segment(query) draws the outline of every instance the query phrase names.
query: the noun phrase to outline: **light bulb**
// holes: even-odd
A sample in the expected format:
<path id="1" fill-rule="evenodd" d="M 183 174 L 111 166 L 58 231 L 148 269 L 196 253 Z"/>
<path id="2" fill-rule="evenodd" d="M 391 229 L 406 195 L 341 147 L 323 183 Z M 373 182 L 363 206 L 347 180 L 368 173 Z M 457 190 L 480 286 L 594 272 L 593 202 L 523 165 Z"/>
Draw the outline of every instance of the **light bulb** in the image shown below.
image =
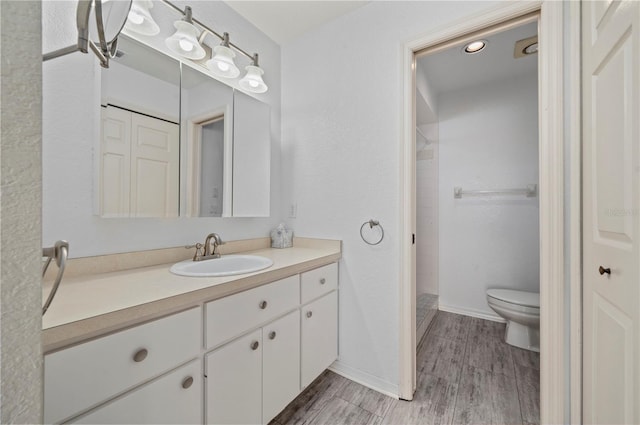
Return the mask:
<path id="1" fill-rule="evenodd" d="M 128 15 L 128 19 L 134 24 L 139 25 L 143 23 L 144 21 L 144 17 L 141 15 L 137 13 L 132 10 L 133 11 L 130 11 Z"/>
<path id="2" fill-rule="evenodd" d="M 181 39 L 179 42 L 179 44 L 180 48 L 187 52 L 191 52 L 193 50 L 194 46 L 191 42 L 187 40 Z"/>
<path id="3" fill-rule="evenodd" d="M 218 62 L 217 65 L 220 70 L 224 72 L 228 71 L 230 68 L 229 64 L 222 62 Z"/>
<path id="4" fill-rule="evenodd" d="M 254 87 L 258 87 L 259 83 L 257 81 L 251 80 L 248 82 L 250 86 L 256 88 Z"/>

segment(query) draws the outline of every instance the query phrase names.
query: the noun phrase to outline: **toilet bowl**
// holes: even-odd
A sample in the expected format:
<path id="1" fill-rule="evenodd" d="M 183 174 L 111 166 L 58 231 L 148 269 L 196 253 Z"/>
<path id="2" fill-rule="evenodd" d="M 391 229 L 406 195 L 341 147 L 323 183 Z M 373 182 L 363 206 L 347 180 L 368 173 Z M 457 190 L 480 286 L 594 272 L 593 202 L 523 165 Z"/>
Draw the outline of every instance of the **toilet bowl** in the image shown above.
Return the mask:
<path id="1" fill-rule="evenodd" d="M 539 352 L 539 330 L 540 314 L 539 293 L 505 289 L 489 289 L 487 292 L 487 301 L 489 306 L 500 316 L 507 320 L 505 335 L 505 342 L 514 346 L 532 351 Z"/>

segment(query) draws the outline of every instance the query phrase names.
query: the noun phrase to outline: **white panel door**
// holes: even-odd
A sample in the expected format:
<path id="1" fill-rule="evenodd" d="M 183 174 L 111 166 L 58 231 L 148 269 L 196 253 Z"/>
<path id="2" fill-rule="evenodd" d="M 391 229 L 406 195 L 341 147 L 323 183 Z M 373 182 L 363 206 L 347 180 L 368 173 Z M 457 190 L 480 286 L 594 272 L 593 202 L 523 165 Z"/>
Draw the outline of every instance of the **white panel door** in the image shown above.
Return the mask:
<path id="1" fill-rule="evenodd" d="M 337 292 L 335 291 L 301 308 L 301 384 L 302 390 L 306 387 L 337 359 Z"/>
<path id="2" fill-rule="evenodd" d="M 255 99 L 235 90 L 234 95 L 233 148 L 233 176 L 232 215 L 236 217 L 268 217 L 270 213 L 270 166 L 271 152 L 270 111 L 269 106 Z"/>
<path id="3" fill-rule="evenodd" d="M 173 123 L 132 112 L 131 125 L 132 130 L 131 151 L 131 217 L 177 217 L 179 204 L 179 126 Z"/>
<path id="4" fill-rule="evenodd" d="M 300 390 L 300 311 L 296 310 L 284 317 L 264 327 L 263 332 L 263 423 L 267 424 L 299 394 Z"/>
<path id="5" fill-rule="evenodd" d="M 129 217 L 130 187 L 131 112 L 113 107 L 102 107 L 101 112 L 102 117 L 101 122 L 100 180 L 101 184 L 100 191 L 100 215 L 104 217 Z"/>
<path id="6" fill-rule="evenodd" d="M 223 346 L 208 355 L 206 361 L 206 418 L 208 424 L 260 424 L 262 417 L 262 330 L 258 329 Z"/>
<path id="7" fill-rule="evenodd" d="M 82 424 L 195 424 L 202 423 L 202 375 L 201 360 L 196 360 L 127 394 L 120 398 L 72 422 Z"/>
<path id="8" fill-rule="evenodd" d="M 640 142 L 640 3 L 635 0 L 584 2 L 582 7 L 583 95 L 583 302 L 584 326 L 583 355 L 583 416 L 585 423 L 610 424 L 640 423 L 640 244 L 640 163 L 639 158 Z"/>

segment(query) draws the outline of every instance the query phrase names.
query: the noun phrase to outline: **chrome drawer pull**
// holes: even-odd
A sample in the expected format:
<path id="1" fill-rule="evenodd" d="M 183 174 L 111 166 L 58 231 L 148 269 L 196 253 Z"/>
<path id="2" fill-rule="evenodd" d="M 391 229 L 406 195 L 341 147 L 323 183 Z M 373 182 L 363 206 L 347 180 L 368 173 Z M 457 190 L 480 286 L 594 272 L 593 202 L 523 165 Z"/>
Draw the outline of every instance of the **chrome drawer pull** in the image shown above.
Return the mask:
<path id="1" fill-rule="evenodd" d="M 251 345 L 251 349 L 255 351 L 256 350 L 257 350 L 259 346 L 259 342 L 257 341 L 253 341 Z"/>
<path id="2" fill-rule="evenodd" d="M 266 310 L 267 305 L 267 301 L 264 300 L 260 302 L 259 307 L 259 308 L 264 310 L 265 308 Z"/>
<path id="3" fill-rule="evenodd" d="M 309 318 L 311 318 L 313 313 L 311 312 L 313 311 L 309 311 L 306 313 L 306 317 Z"/>
<path id="4" fill-rule="evenodd" d="M 182 383 L 182 387 L 183 389 L 187 389 L 190 388 L 193 383 L 193 379 L 190 375 L 189 377 L 185 378 Z"/>
<path id="5" fill-rule="evenodd" d="M 321 278 L 319 282 L 321 283 L 319 284 L 324 284 L 326 283 L 326 279 L 325 278 Z"/>
<path id="6" fill-rule="evenodd" d="M 276 335 L 276 333 L 277 332 L 274 331 L 270 332 L 268 336 L 271 340 L 275 339 Z"/>
<path id="7" fill-rule="evenodd" d="M 146 358 L 148 354 L 148 350 L 143 348 L 135 353 L 133 357 L 133 360 L 136 362 L 141 362 L 146 359 Z"/>

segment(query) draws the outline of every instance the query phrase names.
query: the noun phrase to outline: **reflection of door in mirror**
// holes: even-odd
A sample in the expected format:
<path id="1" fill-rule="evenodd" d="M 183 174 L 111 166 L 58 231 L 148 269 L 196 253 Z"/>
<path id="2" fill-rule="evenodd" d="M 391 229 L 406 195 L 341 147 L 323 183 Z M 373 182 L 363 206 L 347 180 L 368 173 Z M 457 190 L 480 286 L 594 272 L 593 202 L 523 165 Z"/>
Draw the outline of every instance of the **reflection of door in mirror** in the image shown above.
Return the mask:
<path id="1" fill-rule="evenodd" d="M 224 158 L 225 146 L 224 115 L 220 115 L 211 119 L 193 124 L 192 137 L 190 144 L 193 153 L 191 167 L 192 192 L 190 210 L 193 215 L 204 217 L 223 217 L 225 191 L 224 186 Z"/>
<path id="2" fill-rule="evenodd" d="M 178 124 L 109 105 L 102 110 L 101 165 L 101 212 L 103 217 L 178 217 L 179 140 Z"/>
<path id="3" fill-rule="evenodd" d="M 232 115 L 233 93 L 231 88 L 190 67 L 184 66 L 182 74 L 182 112 L 183 134 L 187 143 L 187 155 L 185 171 L 187 183 L 185 190 L 187 215 L 191 217 L 228 217 L 232 215 L 231 205 L 232 197 L 232 125 L 233 119 Z"/>
<path id="4" fill-rule="evenodd" d="M 180 67 L 177 61 L 125 37 L 120 41 L 118 57 L 111 62 L 110 68 L 102 71 L 102 120 L 98 166 L 99 182 L 98 186 L 99 214 L 103 217 L 177 217 L 179 213 L 180 135 L 179 123 Z"/>

